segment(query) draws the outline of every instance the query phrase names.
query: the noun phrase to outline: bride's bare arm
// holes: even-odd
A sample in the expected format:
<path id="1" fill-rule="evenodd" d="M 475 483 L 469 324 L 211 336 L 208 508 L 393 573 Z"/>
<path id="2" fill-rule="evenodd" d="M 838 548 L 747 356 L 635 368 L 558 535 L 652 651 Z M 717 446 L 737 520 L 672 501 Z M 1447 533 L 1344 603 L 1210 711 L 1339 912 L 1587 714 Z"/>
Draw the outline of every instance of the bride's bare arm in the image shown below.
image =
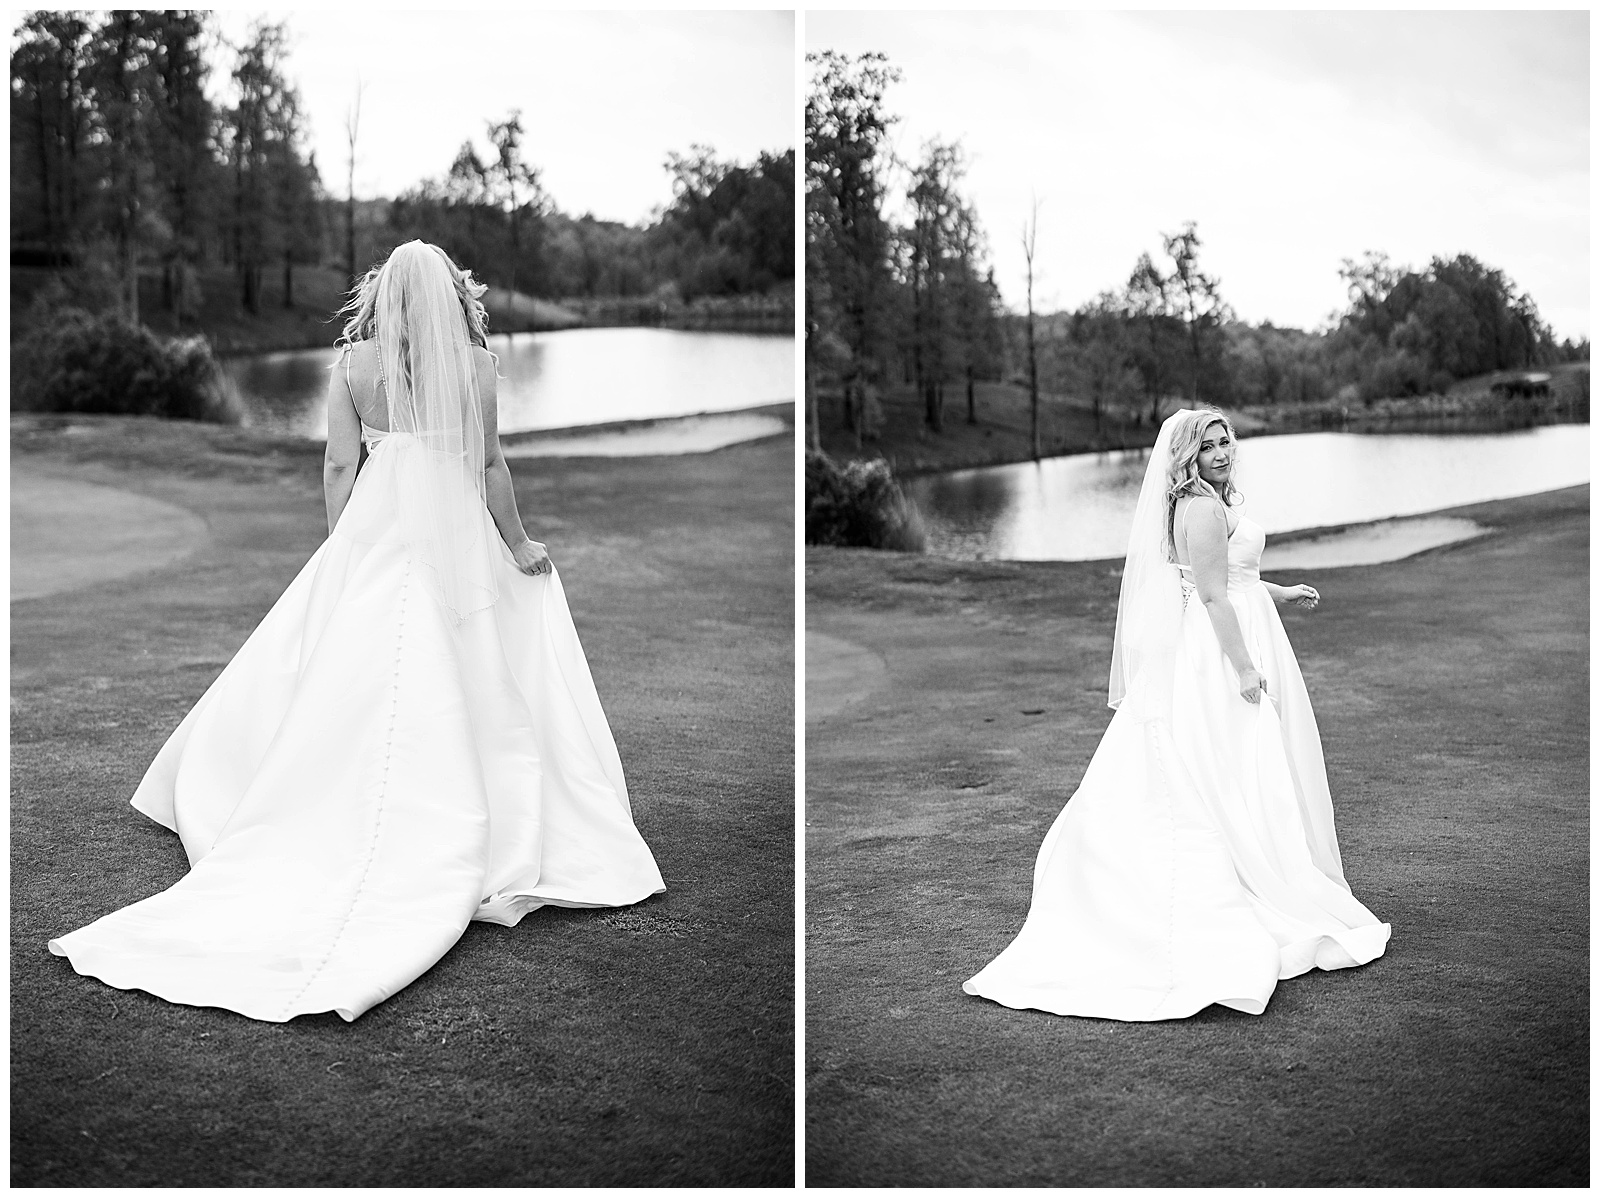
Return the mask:
<path id="1" fill-rule="evenodd" d="M 351 495 L 359 466 L 361 445 L 361 425 L 342 364 L 331 372 L 327 403 L 328 417 L 328 438 L 325 451 L 324 486 L 328 530 L 331 535 Z"/>
<path id="2" fill-rule="evenodd" d="M 1187 537 L 1187 547 L 1199 597 L 1204 605 L 1222 649 L 1239 674 L 1241 696 L 1256 703 L 1265 684 L 1248 653 L 1236 612 L 1227 596 L 1227 555 L 1228 533 L 1226 515 L 1219 501 L 1199 499 L 1189 503 L 1183 515 Z"/>
<path id="3" fill-rule="evenodd" d="M 486 352 L 478 356 L 478 378 L 485 438 L 485 503 L 503 540 L 511 551 L 518 569 L 525 574 L 541 574 L 550 571 L 550 561 L 545 545 L 530 539 L 524 529 L 516 501 L 513 483 L 498 438 L 497 415 L 497 377 L 492 357 Z"/>

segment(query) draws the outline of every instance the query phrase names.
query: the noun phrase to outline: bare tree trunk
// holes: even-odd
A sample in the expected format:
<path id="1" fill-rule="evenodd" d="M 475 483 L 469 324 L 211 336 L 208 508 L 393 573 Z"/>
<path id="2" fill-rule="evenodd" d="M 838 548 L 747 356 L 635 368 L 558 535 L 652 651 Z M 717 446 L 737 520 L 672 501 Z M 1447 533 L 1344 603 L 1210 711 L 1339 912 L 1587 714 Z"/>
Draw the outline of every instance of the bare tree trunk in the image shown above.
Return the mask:
<path id="1" fill-rule="evenodd" d="M 246 270 L 246 308 L 253 315 L 259 315 L 260 309 L 263 270 L 259 264 L 252 262 Z"/>
<path id="2" fill-rule="evenodd" d="M 1155 317 L 1149 318 L 1151 352 L 1157 379 L 1161 379 L 1158 338 L 1158 330 Z M 1161 386 L 1159 381 L 1154 385 L 1148 391 L 1151 401 L 1152 425 L 1160 426 L 1161 421 Z"/>
<path id="3" fill-rule="evenodd" d="M 509 331 L 514 331 L 514 319 L 516 311 L 516 278 L 518 258 L 520 257 L 520 247 L 517 200 L 514 180 L 508 176 L 508 187 L 511 205 L 510 218 L 510 227 L 512 246 L 508 292 L 509 313 L 507 327 Z"/>
<path id="4" fill-rule="evenodd" d="M 807 328 L 804 365 L 805 373 L 806 411 L 808 440 L 812 450 L 818 453 L 822 452 L 819 411 L 812 356 L 811 339 L 815 332 L 815 325 Z"/>
<path id="5" fill-rule="evenodd" d="M 820 414 L 815 384 L 808 371 L 806 382 L 807 407 L 809 426 L 809 437 L 811 449 L 818 453 L 822 452 L 820 425 Z"/>
<path id="6" fill-rule="evenodd" d="M 966 371 L 967 424 L 974 425 L 978 423 L 975 411 L 975 395 L 974 368 L 969 361 Z"/>
<path id="7" fill-rule="evenodd" d="M 1037 461 L 1041 457 L 1038 383 L 1034 313 L 1032 298 L 1034 277 L 1033 268 L 1036 242 L 1038 202 L 1037 197 L 1032 202 L 1031 216 L 1023 231 L 1022 241 L 1027 273 L 1027 330 L 1031 427 L 1031 450 L 1033 459 Z"/>
<path id="8" fill-rule="evenodd" d="M 347 272 L 350 286 L 354 286 L 357 278 L 357 267 L 355 241 L 355 202 L 353 190 L 354 172 L 359 125 L 362 84 L 358 74 L 356 98 L 351 109 L 347 110 L 346 129 L 349 157 L 347 179 L 346 222 L 346 252 Z"/>
<path id="9" fill-rule="evenodd" d="M 922 362 L 922 333 L 918 331 L 913 335 L 917 338 L 912 354 L 912 375 L 917 383 L 917 398 L 922 401 L 922 423 L 933 428 L 933 406 L 928 399 L 928 372 Z"/>
<path id="10" fill-rule="evenodd" d="M 59 142 L 59 135 L 52 137 L 49 132 L 45 108 L 45 95 L 42 74 L 35 89 L 35 105 L 41 186 L 42 212 L 45 223 L 45 238 L 52 252 L 52 265 L 59 267 L 61 263 L 61 241 L 55 217 L 54 187 L 50 165 L 50 145 L 52 141 Z"/>
<path id="11" fill-rule="evenodd" d="M 234 266 L 240 282 L 240 303 L 248 311 L 249 297 L 248 265 L 245 260 L 244 243 L 244 173 L 242 152 L 236 148 L 235 157 L 234 237 Z"/>
<path id="12" fill-rule="evenodd" d="M 1190 334 L 1192 361 L 1192 390 L 1191 399 L 1193 408 L 1199 406 L 1198 386 L 1201 369 L 1201 355 L 1198 330 L 1196 323 L 1191 319 Z"/>
<path id="13" fill-rule="evenodd" d="M 140 323 L 139 285 L 138 281 L 137 258 L 132 236 L 125 239 L 123 255 L 123 269 L 126 282 L 126 306 L 128 318 L 134 324 Z"/>
<path id="14" fill-rule="evenodd" d="M 914 247 L 912 251 L 910 277 L 912 292 L 912 346 L 911 363 L 914 382 L 914 391 L 924 408 L 924 424 L 930 428 L 934 427 L 934 417 L 927 376 L 925 348 L 927 343 L 926 322 L 927 291 L 925 274 L 919 274 L 918 259 L 918 250 Z"/>
<path id="15" fill-rule="evenodd" d="M 116 227 L 118 248 L 118 265 L 126 315 L 131 323 L 139 324 L 138 263 L 137 229 L 140 205 L 135 139 L 138 116 L 130 76 L 134 47 L 133 14 L 125 14 L 117 19 L 117 82 L 120 101 L 120 113 L 113 134 L 113 181 L 121 193 Z"/>

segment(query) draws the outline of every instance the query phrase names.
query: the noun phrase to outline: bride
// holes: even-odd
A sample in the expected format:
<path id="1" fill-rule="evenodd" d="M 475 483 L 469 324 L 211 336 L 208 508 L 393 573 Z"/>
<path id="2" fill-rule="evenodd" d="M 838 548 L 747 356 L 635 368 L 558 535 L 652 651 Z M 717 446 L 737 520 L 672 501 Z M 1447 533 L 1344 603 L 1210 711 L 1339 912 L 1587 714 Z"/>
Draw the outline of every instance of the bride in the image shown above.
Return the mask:
<path id="1" fill-rule="evenodd" d="M 1226 418 L 1214 410 L 1182 410 L 1167 418 L 1151 453 L 1136 511 L 1122 580 L 1108 698 L 1116 712 L 1074 796 L 1049 830 L 1036 860 L 1031 910 L 1015 941 L 962 988 L 1010 1007 L 1132 1021 L 1185 1018 L 1214 1003 L 1262 1014 L 1278 980 L 1309 971 L 1360 966 L 1383 954 L 1391 930 L 1354 898 L 1343 876 L 1318 731 L 1300 671 L 1273 602 L 1315 607 L 1320 597 L 1311 586 L 1277 587 L 1258 576 L 1264 531 L 1235 508 L 1233 429 Z"/>
<path id="2" fill-rule="evenodd" d="M 633 824 L 620 761 L 555 571 L 543 546 L 525 534 L 496 432 L 496 362 L 486 347 L 483 289 L 436 247 L 417 241 L 400 246 L 356 287 L 330 388 L 325 480 L 329 536 L 155 757 L 131 803 L 180 836 L 192 870 L 172 887 L 48 943 L 80 973 L 187 1005 L 221 1007 L 268 1022 L 331 1009 L 350 1021 L 426 972 L 476 919 L 511 926 L 540 905 L 587 907 L 629 905 L 665 889 L 653 857 Z"/>

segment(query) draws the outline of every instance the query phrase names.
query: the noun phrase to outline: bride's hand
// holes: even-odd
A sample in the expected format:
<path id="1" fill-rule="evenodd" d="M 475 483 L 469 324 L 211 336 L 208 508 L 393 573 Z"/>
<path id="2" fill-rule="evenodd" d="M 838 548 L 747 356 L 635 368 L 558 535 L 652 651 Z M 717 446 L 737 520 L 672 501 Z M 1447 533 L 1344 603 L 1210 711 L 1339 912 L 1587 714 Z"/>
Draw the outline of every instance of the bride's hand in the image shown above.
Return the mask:
<path id="1" fill-rule="evenodd" d="M 1241 696 L 1251 703 L 1258 703 L 1261 697 L 1266 691 L 1266 681 L 1260 671 L 1252 667 L 1242 671 L 1239 675 Z"/>
<path id="2" fill-rule="evenodd" d="M 1301 584 L 1296 586 L 1285 588 L 1285 601 L 1293 603 L 1308 610 L 1315 609 L 1320 599 L 1320 595 L 1312 586 Z"/>
<path id="3" fill-rule="evenodd" d="M 528 575 L 549 574 L 554 569 L 545 545 L 530 539 L 525 541 L 512 552 L 517 570 Z"/>

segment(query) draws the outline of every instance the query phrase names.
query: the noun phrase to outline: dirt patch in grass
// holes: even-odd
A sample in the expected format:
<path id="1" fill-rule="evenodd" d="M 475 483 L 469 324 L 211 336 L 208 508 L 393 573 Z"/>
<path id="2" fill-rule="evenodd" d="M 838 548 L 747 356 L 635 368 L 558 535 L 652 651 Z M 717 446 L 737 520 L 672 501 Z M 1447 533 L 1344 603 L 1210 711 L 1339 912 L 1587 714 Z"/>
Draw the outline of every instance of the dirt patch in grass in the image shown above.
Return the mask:
<path id="1" fill-rule="evenodd" d="M 1384 566 L 1296 572 L 1324 595 L 1318 612 L 1285 611 L 1322 731 L 1346 871 L 1356 895 L 1395 929 L 1387 956 L 1363 968 L 1285 980 L 1260 1018 L 1214 1007 L 1187 1021 L 1136 1025 L 1011 1010 L 962 993 L 960 985 L 1010 942 L 1028 910 L 1033 860 L 1044 834 L 1081 777 L 1111 715 L 1103 703 L 1120 563 L 963 563 L 857 550 L 807 550 L 807 628 L 881 658 L 887 678 L 807 728 L 807 1182 L 811 1185 L 1587 1185 L 1589 1155 L 1589 858 L 1588 487 L 1452 510 L 1497 531 Z"/>
<path id="2" fill-rule="evenodd" d="M 320 446 L 228 428 L 134 418 L 16 418 L 12 454 L 52 473 L 130 490 L 198 513 L 209 527 L 207 544 L 170 568 L 12 606 L 12 1183 L 18 1185 L 790 1185 L 793 1167 L 793 447 L 783 437 L 692 457 L 513 462 L 519 501 L 530 531 L 551 545 L 627 771 L 635 817 L 667 880 L 668 892 L 626 911 L 540 909 L 513 930 L 476 923 L 434 969 L 351 1025 L 330 1014 L 274 1025 L 107 988 L 47 953 L 45 940 L 174 883 L 187 867 L 178 841 L 127 804 L 155 749 L 235 651 L 323 537 Z"/>

